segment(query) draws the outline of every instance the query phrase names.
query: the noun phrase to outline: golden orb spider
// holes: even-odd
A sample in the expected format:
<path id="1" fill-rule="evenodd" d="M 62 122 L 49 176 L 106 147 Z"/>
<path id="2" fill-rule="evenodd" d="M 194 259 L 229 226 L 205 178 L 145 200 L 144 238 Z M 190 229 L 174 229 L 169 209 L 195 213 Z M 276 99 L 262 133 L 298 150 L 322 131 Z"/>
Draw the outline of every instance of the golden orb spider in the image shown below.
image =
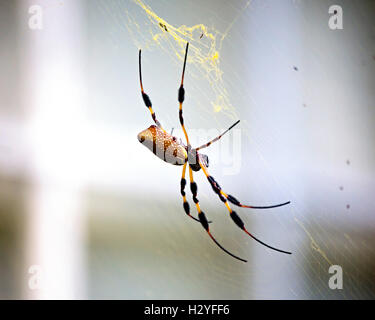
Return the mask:
<path id="1" fill-rule="evenodd" d="M 291 201 L 271 206 L 258 206 L 244 205 L 232 195 L 225 193 L 216 181 L 208 172 L 209 161 L 207 156 L 200 153 L 198 151 L 209 146 L 214 142 L 218 141 L 221 137 L 239 123 L 239 120 L 216 138 L 197 148 L 192 148 L 190 144 L 187 132 L 184 125 L 183 113 L 182 106 L 184 101 L 185 91 L 183 84 L 189 43 L 187 43 L 185 53 L 181 83 L 178 91 L 179 113 L 179 120 L 186 139 L 187 146 L 180 140 L 165 131 L 158 120 L 152 108 L 152 104 L 148 95 L 144 92 L 142 80 L 141 63 L 141 50 L 139 50 L 139 71 L 141 92 L 144 103 L 149 110 L 156 125 L 152 125 L 147 129 L 138 134 L 138 140 L 157 156 L 165 162 L 175 165 L 182 165 L 181 192 L 183 200 L 183 208 L 188 216 L 201 224 L 209 236 L 217 246 L 232 257 L 244 262 L 248 261 L 233 254 L 220 245 L 210 232 L 209 223 L 203 211 L 201 210 L 197 196 L 197 185 L 193 177 L 193 171 L 199 171 L 201 168 L 213 190 L 224 204 L 229 212 L 230 216 L 236 225 L 256 241 L 269 248 L 287 254 L 292 254 L 289 252 L 275 248 L 261 241 L 251 234 L 245 227 L 245 225 L 236 212 L 232 210 L 228 202 L 240 207 L 258 209 L 268 209 L 287 205 Z M 189 165 L 189 169 L 190 187 L 198 213 L 198 219 L 194 217 L 190 214 L 190 208 L 186 198 L 185 190 L 186 182 L 185 176 L 187 165 Z"/>

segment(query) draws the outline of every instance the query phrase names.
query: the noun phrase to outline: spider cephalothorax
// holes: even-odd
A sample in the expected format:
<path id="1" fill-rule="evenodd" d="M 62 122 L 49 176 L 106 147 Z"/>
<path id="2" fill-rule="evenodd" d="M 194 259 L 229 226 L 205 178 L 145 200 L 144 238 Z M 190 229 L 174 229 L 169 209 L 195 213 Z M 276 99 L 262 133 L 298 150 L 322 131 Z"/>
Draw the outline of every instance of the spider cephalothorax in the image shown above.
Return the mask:
<path id="1" fill-rule="evenodd" d="M 203 211 L 201 210 L 197 196 L 198 188 L 193 176 L 193 171 L 196 172 L 202 169 L 213 190 L 225 205 L 234 223 L 248 235 L 263 245 L 269 248 L 283 253 L 290 254 L 292 253 L 272 247 L 253 236 L 245 227 L 244 223 L 234 210 L 231 209 L 229 202 L 235 205 L 243 208 L 264 209 L 279 207 L 290 203 L 289 201 L 284 203 L 270 206 L 256 206 L 244 205 L 232 195 L 225 193 L 217 182 L 208 172 L 209 161 L 207 156 L 199 152 L 199 150 L 208 147 L 214 142 L 218 141 L 221 137 L 239 123 L 239 120 L 231 126 L 219 136 L 205 144 L 196 148 L 192 148 L 190 144 L 187 132 L 184 125 L 183 111 L 182 106 L 184 101 L 185 93 L 183 85 L 189 42 L 186 47 L 182 76 L 181 84 L 178 91 L 179 111 L 179 120 L 186 139 L 186 145 L 171 134 L 167 133 L 156 118 L 149 96 L 145 93 L 143 89 L 141 67 L 141 50 L 139 50 L 139 64 L 140 84 L 142 97 L 146 106 L 149 110 L 156 125 L 152 125 L 147 129 L 138 134 L 138 140 L 158 157 L 164 161 L 173 165 L 182 165 L 181 189 L 181 193 L 183 200 L 183 207 L 187 215 L 201 224 L 215 244 L 228 254 L 237 259 L 245 262 L 247 261 L 236 256 L 221 246 L 211 234 L 208 221 Z M 197 209 L 198 215 L 198 219 L 194 217 L 190 214 L 190 206 L 186 199 L 185 187 L 187 183 L 185 177 L 187 166 L 189 167 L 190 188 L 192 193 L 192 197 Z"/>
<path id="2" fill-rule="evenodd" d="M 198 153 L 199 152 L 195 149 L 190 149 L 190 151 L 188 146 L 188 161 L 189 165 L 193 171 L 197 172 L 197 171 L 201 170 L 200 161 L 205 167 L 209 167 L 209 160 L 207 155 Z"/>

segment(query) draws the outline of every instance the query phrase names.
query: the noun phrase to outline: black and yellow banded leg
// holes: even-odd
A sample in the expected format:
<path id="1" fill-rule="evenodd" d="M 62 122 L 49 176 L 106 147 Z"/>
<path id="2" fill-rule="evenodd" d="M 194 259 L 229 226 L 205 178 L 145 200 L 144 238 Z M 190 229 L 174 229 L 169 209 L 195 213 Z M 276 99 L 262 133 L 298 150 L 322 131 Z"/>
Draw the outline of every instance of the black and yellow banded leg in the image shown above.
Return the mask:
<path id="1" fill-rule="evenodd" d="M 154 120 L 155 124 L 165 132 L 165 131 L 158 120 L 157 119 L 155 113 L 152 108 L 152 104 L 150 99 L 148 95 L 144 92 L 142 80 L 141 63 L 141 50 L 139 50 L 139 68 L 140 84 L 142 97 L 144 102 L 146 106 L 149 110 L 151 114 L 152 119 Z"/>
<path id="2" fill-rule="evenodd" d="M 181 183 L 181 193 L 183 200 L 183 207 L 185 211 L 185 212 L 189 217 L 198 222 L 200 222 L 200 220 L 194 217 L 190 214 L 190 208 L 189 204 L 186 199 L 185 186 L 186 188 L 186 181 L 185 177 L 186 171 L 187 162 L 183 165 Z"/>
<path id="3" fill-rule="evenodd" d="M 212 176 L 210 176 L 208 172 L 206 167 L 200 162 L 199 164 L 211 185 L 215 193 L 217 193 L 221 200 L 224 202 L 225 201 L 221 198 L 224 197 L 231 203 L 235 205 L 243 208 L 260 209 L 267 209 L 279 207 L 284 206 L 291 203 L 290 202 L 290 201 L 274 205 L 263 206 L 245 205 L 243 204 L 233 196 L 229 194 L 224 193 L 221 189 L 221 188 Z"/>
<path id="4" fill-rule="evenodd" d="M 197 190 L 198 190 L 196 182 L 194 180 L 193 176 L 193 172 L 190 166 L 189 167 L 190 185 L 194 203 L 195 203 L 198 213 L 198 217 L 201 224 L 206 231 L 209 236 L 217 246 L 232 257 L 244 262 L 248 262 L 245 260 L 233 254 L 220 245 L 217 241 L 212 235 L 209 228 L 209 222 L 206 217 L 203 211 L 201 210 L 197 196 Z"/>
<path id="5" fill-rule="evenodd" d="M 189 217 L 198 222 L 200 222 L 200 220 L 194 217 L 190 214 L 190 207 L 188 202 L 187 202 L 185 190 L 186 184 L 185 173 L 186 175 L 186 169 L 187 163 L 185 163 L 182 170 L 181 187 L 181 194 L 183 198 L 183 207 L 185 211 L 185 212 Z M 211 223 L 211 221 L 208 221 L 208 223 Z"/>
<path id="6" fill-rule="evenodd" d="M 186 129 L 184 125 L 183 113 L 183 109 L 182 108 L 185 96 L 185 90 L 183 85 L 186 63 L 187 56 L 189 43 L 187 43 L 186 48 L 184 62 L 182 75 L 181 84 L 178 91 L 179 111 L 179 120 L 186 139 L 187 146 L 190 147 L 190 144 L 188 136 Z"/>
<path id="7" fill-rule="evenodd" d="M 201 147 L 196 148 L 197 151 L 204 148 L 208 147 L 213 143 L 221 139 L 222 137 L 223 136 L 228 132 L 240 122 L 240 120 L 239 120 L 232 125 L 225 131 L 221 134 L 212 140 L 205 144 L 200 146 Z"/>
<path id="8" fill-rule="evenodd" d="M 228 202 L 229 200 L 229 195 L 223 192 L 223 191 L 220 186 L 216 181 L 208 172 L 206 167 L 202 164 L 200 160 L 198 160 L 200 166 L 202 170 L 206 176 L 214 192 L 218 195 L 220 199 L 225 205 L 230 215 L 230 216 L 236 225 L 247 234 L 256 241 L 269 248 L 279 252 L 287 254 L 291 254 L 291 252 L 285 251 L 271 246 L 258 239 L 247 230 L 243 221 L 242 220 L 235 211 L 232 210 Z"/>

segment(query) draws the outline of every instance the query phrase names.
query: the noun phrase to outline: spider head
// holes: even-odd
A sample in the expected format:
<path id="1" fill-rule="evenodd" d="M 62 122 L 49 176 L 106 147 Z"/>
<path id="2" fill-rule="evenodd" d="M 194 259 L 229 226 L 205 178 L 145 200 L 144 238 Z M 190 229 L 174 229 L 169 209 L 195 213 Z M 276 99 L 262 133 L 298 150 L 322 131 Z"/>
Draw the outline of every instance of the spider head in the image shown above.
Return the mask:
<path id="1" fill-rule="evenodd" d="M 198 153 L 199 152 L 195 149 L 191 149 L 188 153 L 188 160 L 189 164 L 193 171 L 199 171 L 201 168 L 199 164 L 198 160 L 206 167 L 210 166 L 209 165 L 209 160 L 207 155 Z"/>

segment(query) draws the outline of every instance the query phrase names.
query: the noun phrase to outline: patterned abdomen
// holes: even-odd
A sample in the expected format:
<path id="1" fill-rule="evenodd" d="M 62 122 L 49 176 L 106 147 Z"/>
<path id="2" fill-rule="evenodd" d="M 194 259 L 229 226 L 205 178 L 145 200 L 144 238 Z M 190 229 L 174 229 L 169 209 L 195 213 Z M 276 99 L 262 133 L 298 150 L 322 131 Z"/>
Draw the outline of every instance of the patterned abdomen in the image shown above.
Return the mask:
<path id="1" fill-rule="evenodd" d="M 178 142 L 175 137 L 167 133 L 157 126 L 152 124 L 149 128 L 143 131 L 138 134 L 138 140 L 158 157 L 164 161 L 171 164 L 176 165 L 183 165 L 187 160 L 187 153 L 184 145 Z"/>

